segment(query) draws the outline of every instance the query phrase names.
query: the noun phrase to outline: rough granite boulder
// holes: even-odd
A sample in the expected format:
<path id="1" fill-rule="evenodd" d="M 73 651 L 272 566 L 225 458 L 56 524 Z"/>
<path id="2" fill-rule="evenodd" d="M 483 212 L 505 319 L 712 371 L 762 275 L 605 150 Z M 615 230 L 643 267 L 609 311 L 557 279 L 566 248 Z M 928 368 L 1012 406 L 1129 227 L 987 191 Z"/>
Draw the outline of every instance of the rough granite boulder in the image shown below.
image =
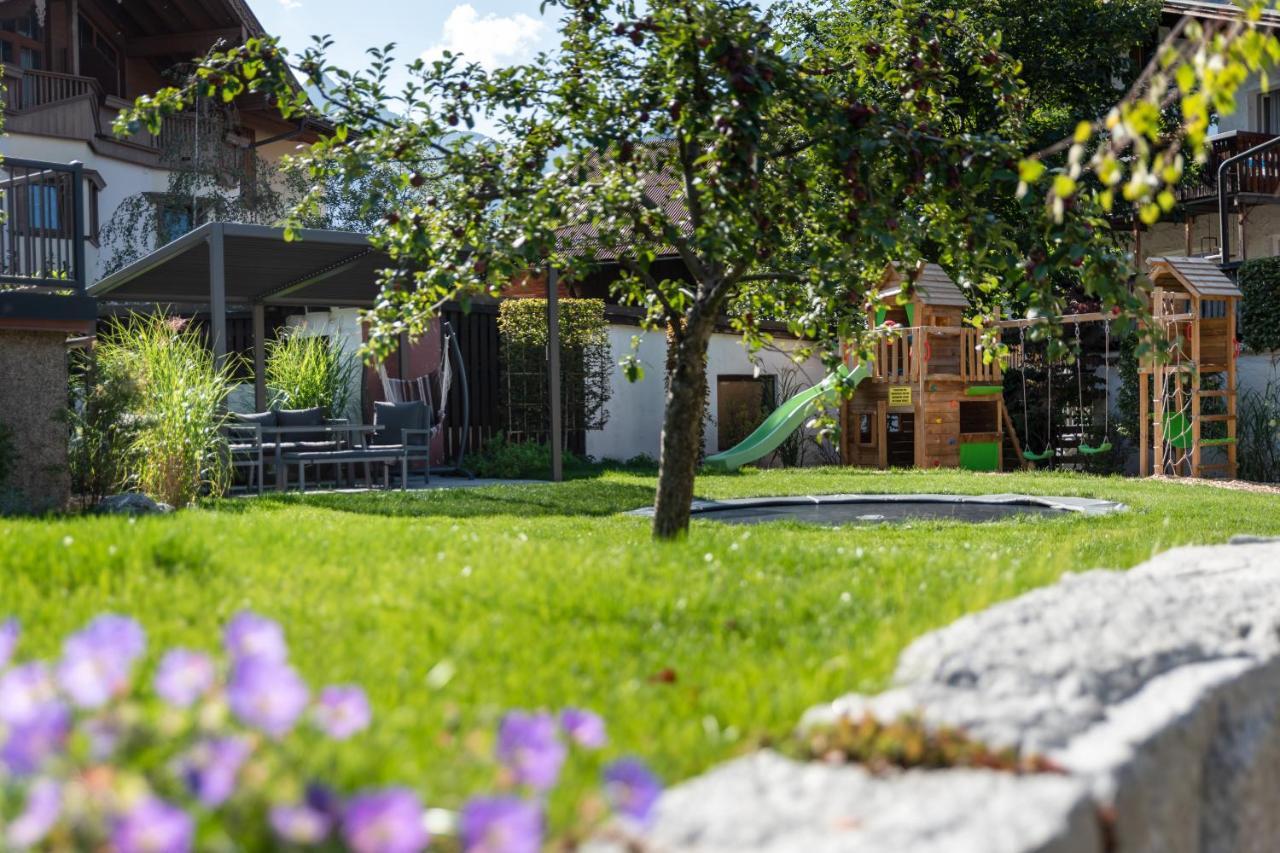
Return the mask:
<path id="1" fill-rule="evenodd" d="M 129 492 L 103 498 L 95 508 L 95 512 L 99 514 L 118 515 L 138 515 L 165 514 L 173 511 L 173 507 L 165 503 L 158 502 L 143 494 L 134 492 Z"/>
<path id="2" fill-rule="evenodd" d="M 1065 775 L 1015 775 L 973 770 L 921 771 L 872 776 L 857 768 L 799 764 L 768 752 L 741 759 L 668 791 L 660 804 L 652 836 L 659 848 L 705 850 L 811 850 L 1084 853 L 1203 853 L 1280 850 L 1280 542 L 1171 550 L 1128 572 L 1094 571 L 1072 576 L 956 622 L 913 643 L 901 656 L 892 689 L 875 697 L 848 696 L 809 711 L 802 726 L 868 711 L 885 720 L 910 710 L 931 723 L 955 725 L 993 746 L 1013 745 L 1045 755 L 1067 770 Z"/>

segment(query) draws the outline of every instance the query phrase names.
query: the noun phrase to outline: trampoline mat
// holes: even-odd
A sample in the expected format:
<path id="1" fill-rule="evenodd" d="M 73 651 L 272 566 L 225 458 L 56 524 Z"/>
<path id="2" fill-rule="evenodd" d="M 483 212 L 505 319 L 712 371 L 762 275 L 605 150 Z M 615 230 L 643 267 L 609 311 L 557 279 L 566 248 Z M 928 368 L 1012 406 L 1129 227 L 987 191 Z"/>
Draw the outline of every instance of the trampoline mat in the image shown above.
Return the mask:
<path id="1" fill-rule="evenodd" d="M 692 514 L 695 519 L 740 524 L 788 521 L 827 526 L 888 523 L 925 520 L 942 520 L 978 523 L 997 521 L 1020 516 L 1061 516 L 1074 514 L 1071 510 L 1032 502 L 985 503 L 969 501 L 904 501 L 826 501 L 818 503 L 773 503 L 765 502 L 716 507 L 698 510 Z"/>

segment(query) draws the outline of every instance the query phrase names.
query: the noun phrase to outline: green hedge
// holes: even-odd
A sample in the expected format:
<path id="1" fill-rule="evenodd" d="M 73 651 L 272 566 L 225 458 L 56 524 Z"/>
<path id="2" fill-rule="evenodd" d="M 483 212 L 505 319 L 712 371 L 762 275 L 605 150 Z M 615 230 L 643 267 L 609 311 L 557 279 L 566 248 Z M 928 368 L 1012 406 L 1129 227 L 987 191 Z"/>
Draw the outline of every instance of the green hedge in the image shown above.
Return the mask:
<path id="1" fill-rule="evenodd" d="M 1270 257 L 1247 261 L 1239 267 L 1238 282 L 1243 295 L 1240 334 L 1244 345 L 1251 350 L 1261 352 L 1280 350 L 1280 257 Z"/>
<path id="2" fill-rule="evenodd" d="M 549 390 L 547 386 L 547 303 L 545 299 L 511 299 L 501 302 L 498 323 L 501 352 L 504 429 L 516 441 L 541 440 L 549 428 Z M 598 299 L 565 299 L 559 301 L 560 314 L 562 422 L 565 433 L 603 429 L 609 415 L 606 405 L 611 395 L 611 378 L 614 367 L 609 341 L 604 302 Z"/>

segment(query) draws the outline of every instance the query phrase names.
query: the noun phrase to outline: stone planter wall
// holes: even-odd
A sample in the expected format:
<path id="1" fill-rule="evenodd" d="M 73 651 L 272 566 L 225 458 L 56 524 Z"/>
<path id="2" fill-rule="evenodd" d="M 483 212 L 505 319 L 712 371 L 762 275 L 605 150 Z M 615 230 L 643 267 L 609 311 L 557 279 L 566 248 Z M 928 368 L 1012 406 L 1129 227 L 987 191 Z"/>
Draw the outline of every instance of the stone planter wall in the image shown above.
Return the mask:
<path id="1" fill-rule="evenodd" d="M 62 331 L 31 331 L 0 328 L 0 420 L 11 429 L 17 452 L 17 469 L 7 483 L 0 485 L 0 489 L 16 490 L 25 509 L 33 511 L 62 508 L 69 500 L 70 482 L 67 463 L 67 426 L 62 414 L 67 407 L 67 368 L 66 333 Z"/>
<path id="2" fill-rule="evenodd" d="M 1053 759 L 1066 772 L 1023 776 L 982 770 L 910 771 L 873 776 L 860 767 L 797 763 L 769 751 L 742 758 L 670 790 L 662 800 L 652 838 L 659 850 L 854 850 L 869 853 L 1206 853 L 1280 850 L 1280 543 L 1174 549 L 1128 572 L 1090 571 L 960 620 L 913 643 L 901 657 L 892 690 L 874 697 L 849 696 L 810 711 L 803 724 L 817 724 L 842 714 L 874 713 L 881 720 L 916 711 L 931 723 L 957 725 L 991 745 L 1015 745 Z"/>

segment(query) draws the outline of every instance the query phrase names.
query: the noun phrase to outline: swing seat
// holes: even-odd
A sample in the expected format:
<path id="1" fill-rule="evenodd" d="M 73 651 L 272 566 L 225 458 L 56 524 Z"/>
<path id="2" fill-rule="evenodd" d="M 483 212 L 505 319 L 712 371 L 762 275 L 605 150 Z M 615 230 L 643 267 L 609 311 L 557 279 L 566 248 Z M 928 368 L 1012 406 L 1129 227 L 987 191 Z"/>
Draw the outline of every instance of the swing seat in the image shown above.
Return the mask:
<path id="1" fill-rule="evenodd" d="M 1050 448 L 1046 448 L 1045 450 L 1038 452 L 1028 450 L 1024 450 L 1022 454 L 1025 460 L 1033 462 L 1044 461 L 1050 459 L 1054 456 L 1054 451 Z"/>
<path id="2" fill-rule="evenodd" d="M 1113 446 L 1110 442 L 1104 440 L 1099 446 L 1092 446 L 1085 444 L 1079 444 L 1078 451 L 1082 454 L 1088 456 L 1104 454 L 1112 450 Z"/>

